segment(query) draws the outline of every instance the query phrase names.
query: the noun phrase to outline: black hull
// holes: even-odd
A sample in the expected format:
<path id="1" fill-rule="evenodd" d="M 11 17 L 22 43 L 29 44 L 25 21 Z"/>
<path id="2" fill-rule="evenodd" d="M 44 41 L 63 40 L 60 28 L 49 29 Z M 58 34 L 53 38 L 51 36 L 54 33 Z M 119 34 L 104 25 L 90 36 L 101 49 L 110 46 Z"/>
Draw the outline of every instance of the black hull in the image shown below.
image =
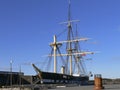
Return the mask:
<path id="1" fill-rule="evenodd" d="M 89 80 L 89 77 L 87 76 L 73 76 L 64 74 L 56 73 L 46 72 L 42 72 L 41 74 L 43 83 L 46 84 L 61 84 L 59 83 L 65 84 L 69 84 L 73 83 L 80 84 L 87 84 Z"/>

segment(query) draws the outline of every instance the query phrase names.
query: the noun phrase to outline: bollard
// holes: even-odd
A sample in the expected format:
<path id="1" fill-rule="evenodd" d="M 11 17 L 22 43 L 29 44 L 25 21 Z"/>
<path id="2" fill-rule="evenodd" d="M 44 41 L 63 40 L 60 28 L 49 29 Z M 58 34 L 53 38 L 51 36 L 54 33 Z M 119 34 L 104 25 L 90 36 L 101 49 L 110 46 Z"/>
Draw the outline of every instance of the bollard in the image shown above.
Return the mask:
<path id="1" fill-rule="evenodd" d="M 102 77 L 101 74 L 96 74 L 94 77 L 94 90 L 99 90 L 103 89 L 102 81 Z"/>

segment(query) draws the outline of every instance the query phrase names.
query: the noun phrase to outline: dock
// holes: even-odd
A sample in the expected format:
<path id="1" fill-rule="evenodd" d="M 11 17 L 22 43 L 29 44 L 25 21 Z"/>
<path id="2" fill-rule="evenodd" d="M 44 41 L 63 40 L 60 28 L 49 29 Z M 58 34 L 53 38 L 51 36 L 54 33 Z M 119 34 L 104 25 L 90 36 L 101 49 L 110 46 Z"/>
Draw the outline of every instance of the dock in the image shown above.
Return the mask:
<path id="1" fill-rule="evenodd" d="M 82 86 L 68 87 L 60 87 L 53 89 L 47 89 L 50 90 L 94 90 L 94 86 L 92 85 L 88 86 Z M 120 84 L 114 84 L 112 85 L 104 85 L 104 89 L 100 89 L 103 90 L 120 90 Z"/>

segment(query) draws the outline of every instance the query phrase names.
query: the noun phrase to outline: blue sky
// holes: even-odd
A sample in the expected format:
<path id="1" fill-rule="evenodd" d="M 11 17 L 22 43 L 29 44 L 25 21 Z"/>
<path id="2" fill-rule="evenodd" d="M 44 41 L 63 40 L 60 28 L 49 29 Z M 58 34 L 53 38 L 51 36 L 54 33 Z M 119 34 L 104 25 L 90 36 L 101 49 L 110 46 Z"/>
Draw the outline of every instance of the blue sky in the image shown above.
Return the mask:
<path id="1" fill-rule="evenodd" d="M 13 60 L 13 70 L 15 71 L 19 71 L 19 65 L 22 65 L 22 71 L 26 74 L 35 74 L 34 70 L 33 70 L 32 66 L 24 64 L 27 63 L 32 62 L 36 63 L 37 62 L 41 62 L 45 59 L 44 55 L 47 55 L 50 51 L 49 43 L 52 42 L 53 36 L 55 34 L 59 35 L 58 34 L 62 32 L 65 28 L 65 25 L 60 25 L 59 23 L 67 20 L 67 16 L 68 0 L 0 0 L 0 63 L 0 70 L 9 70 L 10 64 L 10 60 Z M 72 19 L 76 19 L 80 20 L 78 28 L 80 37 L 81 36 L 91 38 L 91 40 L 85 43 L 82 43 L 82 49 L 94 51 L 98 51 L 100 52 L 93 55 L 89 55 L 88 57 L 93 59 L 85 62 L 88 71 L 92 71 L 94 75 L 95 74 L 101 74 L 106 78 L 120 78 L 120 74 L 119 70 L 120 66 L 120 41 L 119 43 L 120 37 L 120 0 L 71 0 L 72 6 L 71 12 L 72 14 Z M 95 43 L 92 42 L 97 42 Z"/>

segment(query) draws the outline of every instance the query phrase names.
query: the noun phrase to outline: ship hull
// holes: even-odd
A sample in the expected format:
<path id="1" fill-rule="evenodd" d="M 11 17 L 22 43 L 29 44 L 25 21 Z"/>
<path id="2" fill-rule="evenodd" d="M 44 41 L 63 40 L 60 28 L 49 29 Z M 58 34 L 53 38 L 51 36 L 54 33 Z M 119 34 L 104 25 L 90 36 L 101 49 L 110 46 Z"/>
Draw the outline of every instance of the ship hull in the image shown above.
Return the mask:
<path id="1" fill-rule="evenodd" d="M 41 74 L 43 83 L 46 84 L 51 84 L 49 83 L 54 84 L 61 84 L 59 83 L 64 84 L 72 84 L 76 83 L 77 84 L 82 84 L 80 85 L 85 84 L 87 84 L 89 80 L 89 77 L 87 76 L 75 76 L 63 74 L 57 73 L 46 72 L 42 72 Z"/>

